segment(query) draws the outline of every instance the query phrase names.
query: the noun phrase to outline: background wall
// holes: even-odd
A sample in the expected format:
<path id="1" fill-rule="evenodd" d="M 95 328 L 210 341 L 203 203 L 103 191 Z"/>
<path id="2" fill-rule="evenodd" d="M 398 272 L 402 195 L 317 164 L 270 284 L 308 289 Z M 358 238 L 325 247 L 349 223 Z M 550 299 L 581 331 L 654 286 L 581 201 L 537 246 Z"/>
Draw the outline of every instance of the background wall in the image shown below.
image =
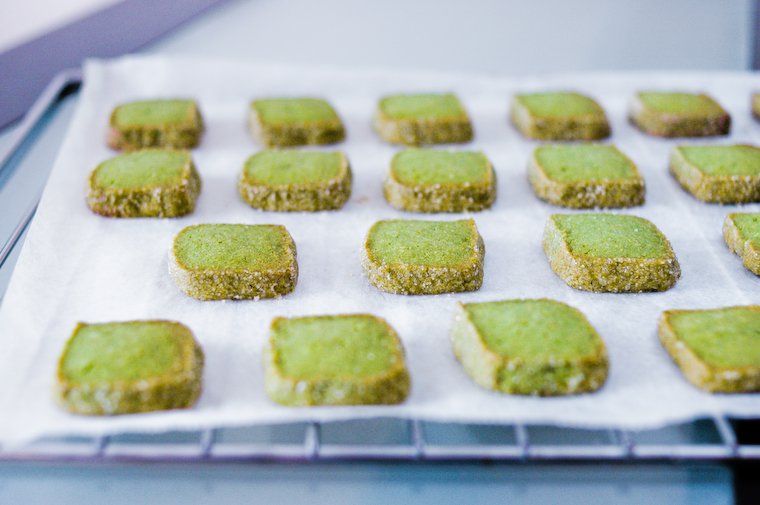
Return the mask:
<path id="1" fill-rule="evenodd" d="M 192 53 L 283 61 L 352 64 L 358 57 L 367 64 L 507 72 L 538 72 L 542 71 L 675 68 L 680 69 L 746 69 L 751 63 L 753 0 L 238 0 L 229 2 L 184 28 L 181 34 L 156 47 L 176 54 L 192 49 Z M 0 52 L 118 1 L 112 0 L 5 0 L 0 1 Z M 181 9 L 182 0 L 176 0 L 176 8 Z"/>
<path id="2" fill-rule="evenodd" d="M 191 46 L 193 53 L 283 61 L 351 64 L 358 59 L 369 64 L 445 69 L 520 72 L 608 69 L 745 69 L 750 67 L 752 39 L 752 0 L 328 0 L 252 0 L 234 2 L 214 11 L 185 28 L 168 42 L 158 45 L 163 52 L 181 53 Z"/>

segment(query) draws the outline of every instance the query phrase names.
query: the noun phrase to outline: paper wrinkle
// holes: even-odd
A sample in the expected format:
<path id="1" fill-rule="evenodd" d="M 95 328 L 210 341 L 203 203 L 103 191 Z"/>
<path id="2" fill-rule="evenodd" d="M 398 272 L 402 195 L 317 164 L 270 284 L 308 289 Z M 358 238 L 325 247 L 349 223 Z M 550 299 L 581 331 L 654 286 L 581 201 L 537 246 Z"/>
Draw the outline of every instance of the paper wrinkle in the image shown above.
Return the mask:
<path id="1" fill-rule="evenodd" d="M 508 77 L 471 74 L 443 74 L 387 70 L 344 70 L 208 60 L 129 57 L 110 61 L 88 61 L 77 111 L 54 167 L 0 312 L 0 441 L 10 444 L 53 433 L 98 435 L 128 431 L 146 432 L 253 424 L 386 416 L 455 422 L 541 423 L 582 427 L 645 428 L 715 415 L 760 416 L 760 398 L 755 395 L 709 395 L 687 384 L 658 341 L 655 324 L 662 309 L 701 308 L 757 303 L 759 282 L 724 245 L 720 228 L 727 212 L 759 210 L 758 204 L 739 207 L 701 204 L 684 192 L 667 172 L 668 150 L 680 142 L 717 144 L 752 141 L 760 136 L 760 125 L 750 117 L 750 93 L 760 88 L 760 76 L 747 73 L 606 73 Z M 550 213 L 575 212 L 543 203 L 533 194 L 526 177 L 527 158 L 537 143 L 524 140 L 508 122 L 508 104 L 515 91 L 577 90 L 598 99 L 612 123 L 612 141 L 637 164 L 647 183 L 646 205 L 620 211 L 650 219 L 669 237 L 682 267 L 682 277 L 674 289 L 660 294 L 594 294 L 571 289 L 552 273 L 541 246 L 542 230 Z M 377 99 L 387 93 L 449 90 L 459 95 L 474 121 L 475 142 L 450 148 L 484 151 L 496 167 L 498 195 L 492 210 L 472 214 L 486 243 L 485 278 L 482 288 L 474 293 L 431 296 L 401 296 L 381 292 L 368 283 L 359 262 L 365 232 L 379 218 L 458 219 L 462 214 L 421 215 L 396 211 L 383 200 L 382 183 L 397 147 L 384 144 L 370 128 Z M 456 302 L 547 297 L 568 303 L 584 312 L 607 343 L 611 368 L 607 384 L 598 393 L 556 398 L 516 397 L 485 391 L 474 384 L 454 358 L 448 335 Z M 52 393 L 58 356 L 77 321 L 101 322 L 153 318 L 175 319 L 190 326 L 206 354 L 204 391 L 197 406 L 191 410 L 97 418 L 69 415 L 55 404 Z M 368 312 L 388 319 L 405 344 L 412 381 L 408 402 L 397 406 L 290 408 L 275 405 L 264 394 L 261 354 L 272 317 L 354 312 Z M 204 185 L 194 214 L 176 219 L 110 219 L 91 214 L 84 202 L 85 180 L 96 164 L 116 154 L 104 145 L 109 113 L 119 103 L 135 99 L 178 96 L 198 99 L 207 128 L 200 147 L 192 152 Z M 310 214 L 261 212 L 249 208 L 237 194 L 236 183 L 245 159 L 259 150 L 245 127 L 249 100 L 269 96 L 322 96 L 335 106 L 347 126 L 347 142 L 324 148 L 345 150 L 354 172 L 353 197 L 342 210 Z M 167 251 L 175 234 L 191 223 L 278 223 L 287 226 L 297 244 L 300 275 L 295 292 L 279 300 L 200 302 L 181 294 L 167 274 Z M 640 89 L 705 90 L 733 114 L 732 134 L 729 138 L 669 140 L 647 137 L 626 123 L 626 105 L 633 92 Z"/>

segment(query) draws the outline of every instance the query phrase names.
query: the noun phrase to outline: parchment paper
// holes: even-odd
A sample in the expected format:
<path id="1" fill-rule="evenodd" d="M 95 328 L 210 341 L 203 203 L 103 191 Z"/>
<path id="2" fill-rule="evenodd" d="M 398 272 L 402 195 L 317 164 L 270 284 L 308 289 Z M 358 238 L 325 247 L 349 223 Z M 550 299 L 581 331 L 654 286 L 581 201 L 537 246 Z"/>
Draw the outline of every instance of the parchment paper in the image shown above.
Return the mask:
<path id="1" fill-rule="evenodd" d="M 331 420 L 375 416 L 396 416 L 445 421 L 542 423 L 587 427 L 648 428 L 708 415 L 760 416 L 760 397 L 754 395 L 709 395 L 688 385 L 657 340 L 656 321 L 662 309 L 703 308 L 760 302 L 759 282 L 724 245 L 720 229 L 725 215 L 739 207 L 701 204 L 683 191 L 666 171 L 669 149 L 678 142 L 647 137 L 625 122 L 625 107 L 633 92 L 640 89 L 705 90 L 730 110 L 734 121 L 731 138 L 692 141 L 709 143 L 752 142 L 760 138 L 760 124 L 750 118 L 750 92 L 760 88 L 759 75 L 739 73 L 647 73 L 552 75 L 524 77 L 419 73 L 388 70 L 343 70 L 187 59 L 129 58 L 110 61 L 90 61 L 85 64 L 85 83 L 75 115 L 51 175 L 0 312 L 0 441 L 10 444 L 49 434 L 101 434 L 309 420 Z M 541 247 L 542 230 L 549 214 L 568 211 L 538 201 L 526 180 L 526 161 L 536 143 L 524 140 L 507 122 L 509 98 L 517 91 L 575 89 L 597 98 L 608 113 L 614 132 L 610 140 L 637 163 L 647 182 L 647 204 L 623 211 L 650 219 L 670 238 L 684 272 L 675 289 L 662 293 L 624 295 L 587 293 L 571 289 L 552 273 Z M 498 198 L 492 210 L 472 214 L 486 243 L 485 282 L 479 291 L 466 294 L 408 297 L 383 293 L 369 284 L 360 267 L 360 249 L 370 224 L 382 218 L 457 219 L 459 215 L 417 215 L 393 210 L 383 199 L 381 186 L 396 147 L 381 142 L 371 129 L 371 118 L 380 95 L 414 91 L 451 91 L 459 94 L 475 123 L 475 142 L 458 148 L 483 150 L 493 162 L 498 176 Z M 585 313 L 607 343 L 611 367 L 608 383 L 597 393 L 561 398 L 512 397 L 482 390 L 468 378 L 452 354 L 448 334 L 456 301 L 485 301 L 518 297 L 548 297 L 569 303 Z M 195 409 L 91 419 L 64 413 L 53 401 L 52 394 L 57 358 L 77 321 L 99 322 L 163 317 L 184 322 L 194 331 L 206 353 L 204 391 Z M 400 406 L 288 408 L 271 403 L 264 394 L 261 352 L 273 316 L 370 312 L 386 318 L 397 329 L 405 345 L 413 384 L 408 401 Z M 194 156 L 204 185 L 194 214 L 178 219 L 108 219 L 91 214 L 84 202 L 86 176 L 98 163 L 114 155 L 104 144 L 109 113 L 116 104 L 133 99 L 180 96 L 198 98 L 208 129 Z M 355 174 L 352 199 L 341 211 L 310 214 L 259 212 L 248 207 L 237 194 L 236 181 L 245 159 L 259 149 L 244 127 L 248 103 L 253 97 L 319 95 L 333 103 L 347 126 L 348 140 L 336 147 L 347 152 Z M 174 235 L 188 224 L 216 222 L 285 224 L 297 243 L 300 275 L 295 292 L 279 300 L 199 302 L 180 293 L 167 274 L 167 251 Z M 759 211 L 760 205 L 747 205 L 742 210 Z"/>

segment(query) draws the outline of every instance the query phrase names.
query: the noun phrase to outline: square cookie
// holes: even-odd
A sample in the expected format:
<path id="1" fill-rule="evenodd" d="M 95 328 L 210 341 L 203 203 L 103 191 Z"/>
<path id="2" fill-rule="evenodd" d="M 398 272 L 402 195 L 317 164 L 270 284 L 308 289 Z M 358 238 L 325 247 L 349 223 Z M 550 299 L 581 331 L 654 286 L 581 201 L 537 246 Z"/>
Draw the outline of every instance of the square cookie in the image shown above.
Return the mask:
<path id="1" fill-rule="evenodd" d="M 384 97 L 380 100 L 374 122 L 375 131 L 387 142 L 414 146 L 429 144 L 462 143 L 471 141 L 473 137 L 473 128 L 467 112 L 457 97 L 452 94 L 416 94 L 412 95 L 396 95 Z"/>
<path id="2" fill-rule="evenodd" d="M 671 173 L 682 186 L 699 200 L 710 203 L 747 203 L 760 201 L 760 149 L 750 145 L 714 146 L 710 145 L 678 146 L 671 151 L 669 167 Z"/>
<path id="3" fill-rule="evenodd" d="M 314 405 L 345 405 L 396 404 L 404 401 L 410 389 L 410 378 L 406 367 L 403 346 L 394 329 L 384 319 L 366 314 L 319 316 L 290 318 L 275 318 L 272 322 L 269 341 L 264 353 L 265 387 L 268 396 L 277 403 L 293 406 Z"/>
<path id="4" fill-rule="evenodd" d="M 91 173 L 88 179 L 87 205 L 94 213 L 108 217 L 176 217 L 188 214 L 194 210 L 201 187 L 201 181 L 189 152 L 157 149 L 147 149 L 117 156 L 98 165 Z"/>
<path id="5" fill-rule="evenodd" d="M 519 94 L 514 97 L 511 108 L 511 119 L 516 128 L 526 137 L 538 140 L 570 141 L 575 140 L 594 140 L 606 138 L 610 135 L 611 131 L 605 112 L 599 104 L 591 98 L 581 94 L 570 92 L 548 92 L 544 93 Z"/>
<path id="6" fill-rule="evenodd" d="M 668 240 L 653 223 L 643 218 L 627 215 L 592 213 L 567 215 L 555 214 L 548 219 L 543 238 L 543 245 L 552 270 L 570 286 L 582 290 L 598 292 L 627 292 L 664 291 L 674 286 L 680 275 L 680 266 Z"/>
<path id="7" fill-rule="evenodd" d="M 687 380 L 697 387 L 709 392 L 734 393 L 760 392 L 760 305 L 751 305 L 705 310 L 671 310 L 663 312 L 659 322 L 659 336 L 662 343 Z"/>
<path id="8" fill-rule="evenodd" d="M 58 401 L 65 409 L 73 413 L 88 415 L 112 415 L 184 408 L 194 405 L 201 392 L 204 355 L 189 328 L 177 322 L 157 320 L 93 324 L 79 323 L 67 343 L 58 363 L 56 395 Z"/>
<path id="9" fill-rule="evenodd" d="M 254 208 L 271 211 L 311 211 L 332 210 L 341 208 L 350 197 L 351 193 L 352 175 L 348 160 L 342 152 L 316 152 L 289 150 L 264 150 L 250 157 L 245 163 L 238 185 L 240 194 L 245 201 Z"/>
<path id="10" fill-rule="evenodd" d="M 724 236 L 726 243 L 731 251 L 737 254 L 742 260 L 744 265 L 750 272 L 760 276 L 760 213 L 732 213 L 727 216 L 724 222 L 723 229 Z"/>
<path id="11" fill-rule="evenodd" d="M 202 300 L 275 298 L 294 291 L 298 275 L 295 243 L 284 226 L 276 225 L 212 224 L 199 224 L 184 228 L 175 238 L 169 253 L 169 274 L 182 292 L 190 296 Z"/>
<path id="12" fill-rule="evenodd" d="M 639 92 L 634 95 L 629 110 L 629 120 L 642 131 L 653 136 L 668 137 L 697 137 L 727 135 L 730 130 L 731 119 L 729 114 L 714 100 L 709 95 L 674 92 Z"/>
<path id="13" fill-rule="evenodd" d="M 528 163 L 528 178 L 537 196 L 543 200 L 553 204 L 570 208 L 607 208 L 636 206 L 644 203 L 645 195 L 645 183 L 634 163 L 614 146 L 597 144 L 549 145 L 536 148 Z"/>
<path id="14" fill-rule="evenodd" d="M 409 149 L 397 153 L 392 160 L 389 174 L 384 183 L 384 195 L 390 205 L 400 210 L 415 212 L 454 212 L 479 211 L 490 207 L 496 196 L 496 181 L 493 167 L 488 159 L 483 153 L 424 149 Z"/>
<path id="15" fill-rule="evenodd" d="M 473 220 L 445 221 L 395 220 L 377 221 L 369 230 L 364 246 L 362 264 L 370 282 L 382 291 L 399 294 L 433 294 L 472 291 L 479 289 L 482 284 L 485 246 Z"/>
<path id="16" fill-rule="evenodd" d="M 120 150 L 133 150 L 151 147 L 186 149 L 196 147 L 199 143 L 204 130 L 202 117 L 195 101 L 183 99 L 171 99 L 167 100 L 149 100 L 130 102 L 116 107 L 110 117 L 110 127 L 107 139 L 109 147 Z"/>
<path id="17" fill-rule="evenodd" d="M 266 147 L 282 147 L 306 145 L 315 145 L 334 144 L 345 139 L 345 131 L 342 121 L 334 109 L 326 100 L 315 98 L 272 98 L 254 100 L 251 104 L 249 119 L 249 127 L 254 139 Z"/>
<path id="18" fill-rule="evenodd" d="M 563 303 L 546 299 L 513 300 L 479 303 L 459 303 L 451 333 L 451 338 L 455 355 L 471 378 L 482 387 L 510 394 L 552 396 L 595 391 L 603 385 L 607 377 L 608 363 L 606 349 L 602 339 L 580 311 Z"/>

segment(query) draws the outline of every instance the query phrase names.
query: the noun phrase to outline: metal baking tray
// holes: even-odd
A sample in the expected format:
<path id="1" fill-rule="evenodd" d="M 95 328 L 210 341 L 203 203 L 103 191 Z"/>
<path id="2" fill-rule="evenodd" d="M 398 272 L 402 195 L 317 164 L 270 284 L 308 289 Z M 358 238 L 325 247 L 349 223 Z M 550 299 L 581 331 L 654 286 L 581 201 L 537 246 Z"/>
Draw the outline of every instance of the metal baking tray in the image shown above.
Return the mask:
<path id="1" fill-rule="evenodd" d="M 453 424 L 389 418 L 322 423 L 301 423 L 225 428 L 155 434 L 131 433 L 94 438 L 66 437 L 36 440 L 22 447 L 0 448 L 0 461 L 37 460 L 61 461 L 65 460 L 233 461 L 287 460 L 300 461 L 333 460 L 467 460 L 580 461 L 709 460 L 722 461 L 760 459 L 760 440 L 750 438 L 760 427 L 760 420 L 732 419 L 724 417 L 711 417 L 654 430 L 584 429 L 522 424 Z M 33 164 L 35 148 L 46 135 L 61 136 L 60 132 L 48 130 L 76 95 L 82 83 L 80 69 L 71 69 L 60 74 L 50 83 L 18 126 L 6 152 L 0 154 L 0 191 L 8 190 L 9 181 Z M 29 182 L 22 185 L 33 195 L 24 210 L 14 209 L 11 225 L 4 223 L 0 253 L 0 293 L 4 293 L 16 255 L 35 212 L 47 173 L 41 177 L 37 172 L 31 191 Z"/>

